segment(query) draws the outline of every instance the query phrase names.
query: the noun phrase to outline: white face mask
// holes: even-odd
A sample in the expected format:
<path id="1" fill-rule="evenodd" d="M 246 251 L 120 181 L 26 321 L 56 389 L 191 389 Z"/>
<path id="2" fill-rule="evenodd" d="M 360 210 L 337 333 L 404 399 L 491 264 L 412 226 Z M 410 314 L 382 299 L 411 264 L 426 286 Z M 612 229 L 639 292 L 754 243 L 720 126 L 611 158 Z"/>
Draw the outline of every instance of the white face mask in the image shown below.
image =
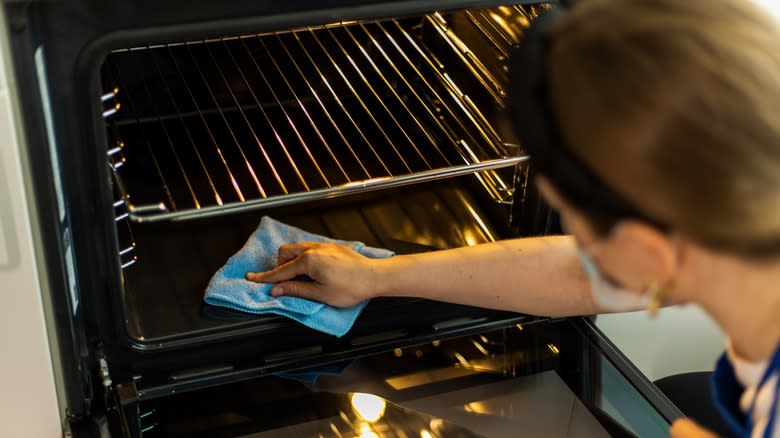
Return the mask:
<path id="1" fill-rule="evenodd" d="M 599 306 L 605 310 L 617 312 L 632 311 L 649 308 L 653 299 L 648 295 L 616 286 L 607 281 L 601 273 L 590 256 L 585 250 L 578 248 L 578 257 L 589 279 L 591 288 L 591 293 L 594 300 Z"/>

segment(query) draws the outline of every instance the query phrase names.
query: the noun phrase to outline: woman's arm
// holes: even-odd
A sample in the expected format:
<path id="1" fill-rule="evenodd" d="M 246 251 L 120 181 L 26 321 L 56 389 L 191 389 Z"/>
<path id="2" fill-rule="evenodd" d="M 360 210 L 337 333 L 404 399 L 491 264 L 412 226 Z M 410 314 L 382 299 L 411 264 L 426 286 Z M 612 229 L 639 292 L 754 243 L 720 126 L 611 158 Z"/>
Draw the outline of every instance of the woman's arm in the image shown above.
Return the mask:
<path id="1" fill-rule="evenodd" d="M 475 246 L 410 255 L 403 255 L 381 260 L 368 259 L 341 245 L 309 243 L 287 244 L 279 249 L 279 267 L 264 273 L 248 273 L 247 278 L 252 281 L 278 283 L 272 290 L 273 295 L 296 296 L 320 301 L 337 306 L 351 306 L 365 299 L 381 296 L 412 296 L 463 304 L 548 316 L 565 316 L 597 313 L 599 310 L 592 301 L 587 279 L 577 259 L 574 240 L 568 235 L 507 240 Z M 314 281 L 302 281 L 296 277 L 306 275 Z"/>

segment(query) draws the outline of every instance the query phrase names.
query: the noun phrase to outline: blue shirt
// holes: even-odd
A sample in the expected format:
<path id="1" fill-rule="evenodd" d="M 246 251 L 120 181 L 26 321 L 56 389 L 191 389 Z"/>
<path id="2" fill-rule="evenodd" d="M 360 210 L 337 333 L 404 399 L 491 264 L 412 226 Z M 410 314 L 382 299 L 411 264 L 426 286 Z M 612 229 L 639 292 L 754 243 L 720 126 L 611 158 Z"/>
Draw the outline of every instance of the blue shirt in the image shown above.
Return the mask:
<path id="1" fill-rule="evenodd" d="M 726 352 L 719 359 L 713 374 L 713 396 L 716 407 L 724 420 L 738 437 L 780 438 L 780 428 L 777 423 L 778 409 L 778 394 L 780 386 L 780 345 L 767 363 L 766 368 L 762 373 L 756 374 L 754 379 L 746 378 L 744 373 L 740 374 Z"/>

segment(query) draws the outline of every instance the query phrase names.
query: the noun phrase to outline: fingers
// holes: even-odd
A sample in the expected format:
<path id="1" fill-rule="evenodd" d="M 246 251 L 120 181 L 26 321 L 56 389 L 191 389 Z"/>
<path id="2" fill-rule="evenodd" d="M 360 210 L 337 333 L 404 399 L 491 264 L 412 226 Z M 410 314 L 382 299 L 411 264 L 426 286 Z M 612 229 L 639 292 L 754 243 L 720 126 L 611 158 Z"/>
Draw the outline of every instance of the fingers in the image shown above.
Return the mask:
<path id="1" fill-rule="evenodd" d="M 260 283 L 276 283 L 289 280 L 301 275 L 308 275 L 306 267 L 306 260 L 302 257 L 298 257 L 281 265 L 269 271 L 257 273 L 247 273 L 246 278 L 247 280 Z"/>
<path id="2" fill-rule="evenodd" d="M 277 267 L 271 270 L 264 272 L 250 272 L 246 274 L 246 279 L 250 281 L 266 283 L 272 283 L 289 280 L 299 275 L 306 275 L 310 274 L 306 270 L 307 262 L 300 257 L 307 251 L 316 248 L 322 245 L 321 243 L 309 242 L 299 242 L 297 243 L 290 243 L 281 245 L 278 250 Z"/>
<path id="3" fill-rule="evenodd" d="M 276 297 L 283 296 L 288 296 L 320 301 L 321 289 L 320 285 L 311 281 L 285 281 L 274 286 L 271 291 L 272 296 Z"/>
<path id="4" fill-rule="evenodd" d="M 717 435 L 703 428 L 691 420 L 683 418 L 673 422 L 670 431 L 670 438 L 717 438 Z"/>
<path id="5" fill-rule="evenodd" d="M 278 250 L 278 256 L 277 265 L 281 265 L 294 259 L 306 251 L 312 249 L 317 248 L 323 245 L 322 243 L 308 242 L 299 242 L 295 243 L 290 243 L 281 245 Z"/>

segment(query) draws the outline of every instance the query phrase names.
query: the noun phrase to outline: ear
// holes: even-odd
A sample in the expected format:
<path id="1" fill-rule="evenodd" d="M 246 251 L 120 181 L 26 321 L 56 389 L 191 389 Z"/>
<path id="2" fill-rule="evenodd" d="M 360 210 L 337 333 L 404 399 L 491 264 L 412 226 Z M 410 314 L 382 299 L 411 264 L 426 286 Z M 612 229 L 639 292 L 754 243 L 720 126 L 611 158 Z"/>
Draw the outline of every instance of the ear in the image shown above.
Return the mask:
<path id="1" fill-rule="evenodd" d="M 613 266 L 616 271 L 610 272 L 638 289 L 647 287 L 647 281 L 653 281 L 658 282 L 663 285 L 668 285 L 673 278 L 679 265 L 677 243 L 674 237 L 670 236 L 643 222 L 635 220 L 621 220 L 614 226 L 604 244 L 600 256 L 605 266 Z M 625 274 L 620 275 L 618 269 Z"/>

